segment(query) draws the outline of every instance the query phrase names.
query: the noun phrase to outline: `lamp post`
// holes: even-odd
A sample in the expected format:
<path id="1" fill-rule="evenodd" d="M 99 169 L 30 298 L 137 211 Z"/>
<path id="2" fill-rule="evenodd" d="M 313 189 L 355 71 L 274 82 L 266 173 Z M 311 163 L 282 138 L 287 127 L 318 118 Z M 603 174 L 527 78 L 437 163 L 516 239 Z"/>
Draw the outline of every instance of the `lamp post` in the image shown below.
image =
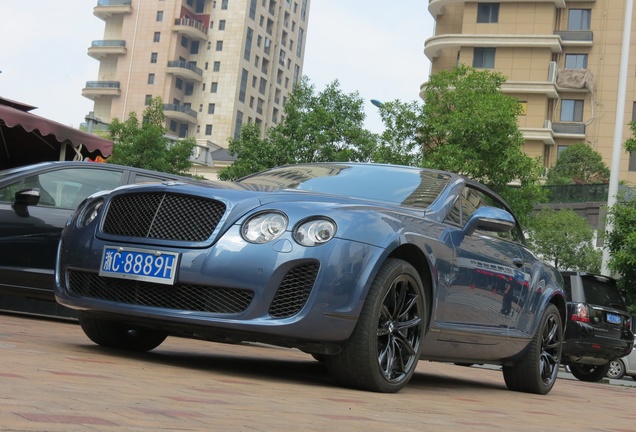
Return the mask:
<path id="1" fill-rule="evenodd" d="M 633 0 L 626 0 L 624 23 L 623 29 L 618 82 L 615 123 L 614 130 L 614 137 L 608 194 L 608 200 L 607 207 L 608 209 L 616 203 L 616 197 L 618 190 L 622 144 L 624 124 L 625 99 L 627 83 L 627 78 L 629 54 L 631 39 L 631 31 L 633 8 Z M 609 255 L 609 251 L 604 244 L 601 271 L 603 275 L 610 276 L 610 271 L 608 267 Z M 605 227 L 606 231 L 613 231 L 613 224 L 609 223 Z"/>

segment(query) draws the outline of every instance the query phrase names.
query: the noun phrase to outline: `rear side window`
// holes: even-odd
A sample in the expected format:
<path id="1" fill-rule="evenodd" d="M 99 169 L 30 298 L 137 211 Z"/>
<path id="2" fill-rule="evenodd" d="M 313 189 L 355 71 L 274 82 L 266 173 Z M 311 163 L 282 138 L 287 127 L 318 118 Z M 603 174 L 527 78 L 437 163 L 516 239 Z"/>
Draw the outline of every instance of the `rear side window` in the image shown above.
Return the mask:
<path id="1" fill-rule="evenodd" d="M 583 289 L 585 296 L 585 301 L 587 304 L 614 308 L 627 311 L 624 300 L 622 296 L 613 282 L 600 277 L 588 276 L 582 276 L 582 283 Z"/>

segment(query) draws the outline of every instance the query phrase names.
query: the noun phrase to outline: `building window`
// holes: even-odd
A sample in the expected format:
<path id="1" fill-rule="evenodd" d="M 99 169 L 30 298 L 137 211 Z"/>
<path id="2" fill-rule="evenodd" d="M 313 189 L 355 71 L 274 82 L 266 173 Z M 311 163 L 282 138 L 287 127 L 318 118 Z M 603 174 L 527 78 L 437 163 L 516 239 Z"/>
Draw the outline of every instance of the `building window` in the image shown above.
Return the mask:
<path id="1" fill-rule="evenodd" d="M 586 30 L 590 30 L 591 13 L 591 9 L 570 9 L 568 15 L 568 31 Z"/>
<path id="2" fill-rule="evenodd" d="M 243 112 L 237 110 L 236 117 L 234 136 L 235 139 L 239 139 L 243 120 Z"/>
<path id="3" fill-rule="evenodd" d="M 146 95 L 145 98 L 145 105 L 148 106 L 151 104 L 152 100 L 152 95 Z"/>
<path id="4" fill-rule="evenodd" d="M 499 7 L 499 3 L 478 3 L 477 16 L 477 23 L 498 23 Z"/>
<path id="5" fill-rule="evenodd" d="M 211 93 L 217 93 L 218 89 L 218 82 L 212 82 L 211 85 Z"/>
<path id="6" fill-rule="evenodd" d="M 306 17 L 307 7 L 307 0 L 302 0 L 301 6 L 301 10 L 300 15 L 302 21 L 305 21 Z"/>
<path id="7" fill-rule="evenodd" d="M 183 85 L 183 81 L 182 79 L 177 77 L 175 81 L 175 87 L 180 90 L 182 89 Z"/>
<path id="8" fill-rule="evenodd" d="M 223 49 L 223 41 L 217 41 L 216 44 L 216 51 L 222 51 Z"/>
<path id="9" fill-rule="evenodd" d="M 214 114 L 215 112 L 215 103 L 209 103 L 208 106 L 208 114 Z"/>
<path id="10" fill-rule="evenodd" d="M 527 101 L 520 101 L 520 106 L 521 108 L 519 116 L 520 115 L 525 116 L 527 113 L 527 105 L 528 105 Z"/>
<path id="11" fill-rule="evenodd" d="M 160 34 L 161 36 L 160 32 L 154 32 L 153 41 L 154 42 L 160 42 Z"/>
<path id="12" fill-rule="evenodd" d="M 257 4 L 257 0 L 251 0 L 249 12 L 249 18 L 253 20 L 255 20 L 255 16 Z"/>
<path id="13" fill-rule="evenodd" d="M 477 68 L 481 68 L 490 69 L 494 68 L 496 48 L 489 48 L 475 47 L 474 50 L 473 67 Z"/>
<path id="14" fill-rule="evenodd" d="M 588 54 L 566 54 L 565 59 L 565 69 L 586 69 L 588 62 Z"/>
<path id="15" fill-rule="evenodd" d="M 155 74 L 154 73 L 150 73 L 149 75 L 148 73 L 148 78 L 147 83 L 150 84 L 154 84 L 155 76 Z"/>
<path id="16" fill-rule="evenodd" d="M 163 11 L 157 11 L 156 17 L 156 21 L 159 22 L 163 21 Z"/>
<path id="17" fill-rule="evenodd" d="M 185 95 L 193 95 L 194 89 L 194 83 L 186 83 L 185 88 Z"/>
<path id="18" fill-rule="evenodd" d="M 225 30 L 226 24 L 226 20 L 220 20 L 218 26 L 218 30 L 222 31 Z"/>
<path id="19" fill-rule="evenodd" d="M 244 59 L 248 61 L 250 60 L 251 54 L 251 50 L 253 35 L 253 31 L 252 29 L 248 27 L 247 29 L 245 46 L 244 53 Z"/>
<path id="20" fill-rule="evenodd" d="M 200 42 L 198 41 L 191 41 L 190 48 L 190 54 L 198 54 L 200 45 Z"/>
<path id="21" fill-rule="evenodd" d="M 219 72 L 220 70 L 220 66 L 221 62 L 219 61 L 215 61 L 213 64 L 213 71 L 215 72 Z"/>
<path id="22" fill-rule="evenodd" d="M 267 82 L 267 80 L 263 78 L 260 78 L 259 89 L 259 93 L 263 94 L 264 95 L 266 90 Z"/>
<path id="23" fill-rule="evenodd" d="M 242 75 L 240 84 L 239 97 L 238 96 L 239 102 L 243 103 L 245 102 L 247 85 L 249 73 L 246 69 L 242 69 Z"/>
<path id="24" fill-rule="evenodd" d="M 296 51 L 296 56 L 299 57 L 301 56 L 302 52 L 303 43 L 304 33 L 304 29 L 299 27 L 298 35 L 298 39 Z"/>
<path id="25" fill-rule="evenodd" d="M 181 41 L 181 46 L 185 48 L 188 48 L 189 44 L 189 40 L 186 36 L 182 36 Z"/>
<path id="26" fill-rule="evenodd" d="M 583 116 L 584 100 L 579 100 L 563 99 L 561 103 L 561 111 L 560 120 L 566 122 L 582 122 Z"/>
<path id="27" fill-rule="evenodd" d="M 221 9 L 223 10 L 227 10 L 228 8 L 228 0 L 222 0 L 221 5 Z"/>
<path id="28" fill-rule="evenodd" d="M 212 133 L 212 125 L 210 124 L 206 124 L 205 130 L 205 134 L 206 136 L 210 136 Z"/>
<path id="29" fill-rule="evenodd" d="M 153 63 L 157 63 L 158 57 L 158 53 L 154 52 L 152 53 L 151 54 L 151 58 L 150 62 Z"/>
<path id="30" fill-rule="evenodd" d="M 170 129 L 172 132 L 176 132 L 177 130 L 177 126 L 178 126 L 176 121 L 175 120 L 171 120 L 170 123 Z"/>

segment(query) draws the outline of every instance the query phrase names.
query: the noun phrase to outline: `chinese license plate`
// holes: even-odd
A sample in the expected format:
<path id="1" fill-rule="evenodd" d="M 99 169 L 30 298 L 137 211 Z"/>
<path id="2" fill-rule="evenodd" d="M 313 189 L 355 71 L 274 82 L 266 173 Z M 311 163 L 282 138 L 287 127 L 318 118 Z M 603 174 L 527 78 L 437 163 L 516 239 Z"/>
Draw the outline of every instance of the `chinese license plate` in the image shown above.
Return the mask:
<path id="1" fill-rule="evenodd" d="M 607 321 L 612 324 L 621 324 L 621 317 L 618 315 L 610 313 L 607 313 L 606 316 Z"/>
<path id="2" fill-rule="evenodd" d="M 173 284 L 176 276 L 179 253 L 142 249 L 107 246 L 105 246 L 103 251 L 99 275 L 109 277 L 151 282 L 166 284 Z"/>

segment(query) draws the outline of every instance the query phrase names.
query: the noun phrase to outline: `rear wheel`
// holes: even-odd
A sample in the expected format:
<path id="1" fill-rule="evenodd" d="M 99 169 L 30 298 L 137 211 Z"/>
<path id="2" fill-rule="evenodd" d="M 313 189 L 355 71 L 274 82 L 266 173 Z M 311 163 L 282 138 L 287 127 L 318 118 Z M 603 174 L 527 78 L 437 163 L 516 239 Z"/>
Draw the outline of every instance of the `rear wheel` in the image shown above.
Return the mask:
<path id="1" fill-rule="evenodd" d="M 609 364 L 610 366 L 606 376 L 612 379 L 622 379 L 625 374 L 625 367 L 623 363 L 619 358 L 610 362 Z"/>
<path id="2" fill-rule="evenodd" d="M 149 351 L 160 345 L 167 337 L 167 333 L 165 332 L 132 325 L 114 321 L 110 321 L 96 318 L 85 315 L 80 315 L 78 319 L 81 327 L 88 338 L 98 345 L 111 348 L 122 349 L 141 352 Z"/>
<path id="3" fill-rule="evenodd" d="M 543 315 L 539 326 L 533 339 L 529 345 L 523 358 L 511 366 L 504 366 L 503 371 L 504 379 L 507 387 L 512 390 L 540 394 L 547 394 L 553 387 L 557 378 L 562 349 L 563 333 L 563 327 L 560 314 L 556 306 L 551 303 L 546 309 Z"/>
<path id="4" fill-rule="evenodd" d="M 606 377 L 610 368 L 610 363 L 606 363 L 608 364 L 598 366 L 592 365 L 588 365 L 574 364 L 570 365 L 570 370 L 572 375 L 578 379 L 582 381 L 589 382 L 597 382 L 601 380 Z"/>
<path id="5" fill-rule="evenodd" d="M 398 391 L 406 385 L 414 373 L 421 351 L 421 342 L 426 320 L 425 296 L 421 280 L 416 270 L 407 262 L 396 259 L 389 259 L 383 264 L 370 289 L 356 326 L 351 336 L 339 354 L 325 356 L 325 363 L 331 375 L 338 383 L 350 387 L 373 391 L 390 393 Z"/>

